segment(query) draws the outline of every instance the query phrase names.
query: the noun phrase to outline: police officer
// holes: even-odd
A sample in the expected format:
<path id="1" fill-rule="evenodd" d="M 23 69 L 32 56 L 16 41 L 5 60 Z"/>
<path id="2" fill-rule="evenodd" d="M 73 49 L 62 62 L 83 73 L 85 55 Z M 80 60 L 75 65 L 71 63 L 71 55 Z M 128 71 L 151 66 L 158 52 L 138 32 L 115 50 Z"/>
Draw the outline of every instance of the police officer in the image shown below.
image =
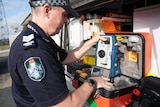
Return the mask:
<path id="1" fill-rule="evenodd" d="M 104 88 L 109 89 L 113 85 L 110 83 L 108 78 L 97 77 L 93 77 L 89 79 L 80 86 L 76 91 L 70 92 L 67 87 L 65 77 L 64 71 L 63 64 L 70 64 L 72 63 L 84 55 L 84 53 L 94 45 L 95 45 L 98 40 L 106 40 L 98 34 L 90 40 L 86 42 L 81 46 L 75 49 L 70 51 L 67 53 L 64 49 L 60 48 L 50 36 L 53 35 L 58 34 L 64 23 L 66 23 L 68 14 L 70 14 L 75 17 L 79 17 L 78 13 L 70 7 L 68 0 L 30 0 L 29 2 L 31 9 L 32 19 L 24 30 L 20 33 L 11 46 L 8 63 L 9 70 L 12 78 L 12 86 L 13 96 L 16 103 L 17 107 L 46 107 L 50 106 L 55 107 L 81 107 L 83 106 L 94 89 L 100 88 Z"/>

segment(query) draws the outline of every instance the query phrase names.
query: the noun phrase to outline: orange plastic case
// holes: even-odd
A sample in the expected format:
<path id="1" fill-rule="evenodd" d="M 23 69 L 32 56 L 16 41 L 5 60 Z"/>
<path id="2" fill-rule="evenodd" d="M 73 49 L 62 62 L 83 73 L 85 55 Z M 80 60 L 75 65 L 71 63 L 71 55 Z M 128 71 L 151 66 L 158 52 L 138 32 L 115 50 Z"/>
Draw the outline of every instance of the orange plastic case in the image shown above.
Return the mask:
<path id="1" fill-rule="evenodd" d="M 124 37 L 129 36 L 127 37 L 136 35 L 137 36 L 141 39 L 141 43 L 140 45 L 142 46 L 141 51 L 141 55 L 138 59 L 139 52 L 137 55 L 135 52 L 123 52 L 127 54 L 125 55 L 124 56 L 124 60 L 134 62 L 138 64 L 138 72 L 139 74 L 130 73 L 126 72 L 127 70 L 119 68 L 115 69 L 117 66 L 118 64 L 115 62 L 111 63 L 110 74 L 112 74 L 113 75 L 109 75 L 112 79 L 119 78 L 117 79 L 121 78 L 125 79 L 120 83 L 124 82 L 123 84 L 127 84 L 124 81 L 129 81 L 128 85 L 120 86 L 118 82 L 116 83 L 117 87 L 116 88 L 111 90 L 99 89 L 100 96 L 93 100 L 96 102 L 96 103 L 98 107 L 123 107 L 129 104 L 131 100 L 134 88 L 135 90 L 138 84 L 137 81 L 138 80 L 147 75 L 147 73 L 149 73 L 151 69 L 151 61 L 152 43 L 152 36 L 148 33 L 141 33 L 143 32 L 137 33 L 125 33 L 119 32 L 121 33 L 107 33 L 106 36 L 117 36 L 117 39 L 120 40 L 119 36 Z M 98 59 L 96 63 L 100 65 L 97 66 L 101 66 L 98 61 L 100 61 L 100 59 Z M 120 70 L 118 69 L 121 69 L 121 73 L 118 72 L 118 73 L 114 71 Z M 112 65 L 116 65 L 116 66 L 112 66 Z M 112 71 L 112 67 L 114 68 Z M 99 51 L 101 50 L 96 49 Z M 124 64 L 128 64 L 128 61 L 127 63 Z M 118 51 L 114 52 L 117 53 L 117 52 Z M 110 59 L 113 60 L 113 58 Z M 114 45 L 117 43 L 113 44 Z M 118 56 L 113 56 L 116 57 Z M 135 76 L 138 75 L 140 76 Z M 104 67 L 103 65 L 102 67 Z"/>
<path id="2" fill-rule="evenodd" d="M 124 105 L 128 105 L 130 103 L 132 95 L 132 93 L 128 93 L 130 94 L 125 94 L 125 95 L 114 98 L 106 98 L 102 96 L 100 96 L 96 99 L 94 100 L 98 107 L 124 107 Z"/>

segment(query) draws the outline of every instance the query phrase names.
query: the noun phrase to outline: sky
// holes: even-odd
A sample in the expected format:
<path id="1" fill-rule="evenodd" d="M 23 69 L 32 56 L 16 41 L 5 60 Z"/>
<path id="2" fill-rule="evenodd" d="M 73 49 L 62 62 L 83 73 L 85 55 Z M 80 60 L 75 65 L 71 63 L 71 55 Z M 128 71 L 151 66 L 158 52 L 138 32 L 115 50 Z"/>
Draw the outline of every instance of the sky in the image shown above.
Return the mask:
<path id="1" fill-rule="evenodd" d="M 15 34 L 13 27 L 20 27 L 22 22 L 23 22 L 23 20 L 27 17 L 30 12 L 30 7 L 28 3 L 29 0 L 2 0 L 2 1 L 4 8 L 5 15 L 7 22 L 9 30 L 9 34 L 11 35 Z"/>

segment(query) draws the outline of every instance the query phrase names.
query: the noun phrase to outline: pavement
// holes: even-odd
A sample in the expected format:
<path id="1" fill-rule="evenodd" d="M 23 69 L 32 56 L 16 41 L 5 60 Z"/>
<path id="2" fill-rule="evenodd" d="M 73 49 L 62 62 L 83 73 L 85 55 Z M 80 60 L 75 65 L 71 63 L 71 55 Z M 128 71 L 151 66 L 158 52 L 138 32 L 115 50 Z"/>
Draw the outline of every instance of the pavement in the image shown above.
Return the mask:
<path id="1" fill-rule="evenodd" d="M 12 97 L 11 86 L 11 81 L 10 74 L 8 72 L 7 63 L 9 50 L 2 50 L 4 51 L 0 51 L 0 107 L 16 107 Z"/>

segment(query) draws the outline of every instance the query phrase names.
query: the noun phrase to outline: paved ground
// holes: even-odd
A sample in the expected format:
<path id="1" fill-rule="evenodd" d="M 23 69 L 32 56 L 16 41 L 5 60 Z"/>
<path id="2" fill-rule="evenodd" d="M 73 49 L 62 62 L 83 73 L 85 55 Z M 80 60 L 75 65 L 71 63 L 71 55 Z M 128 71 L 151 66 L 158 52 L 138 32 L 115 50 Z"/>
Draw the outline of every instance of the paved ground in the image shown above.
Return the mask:
<path id="1" fill-rule="evenodd" d="M 0 51 L 0 107 L 16 107 L 12 97 L 11 90 L 11 80 L 10 76 L 8 72 L 7 65 L 8 54 L 8 50 L 4 51 Z"/>

